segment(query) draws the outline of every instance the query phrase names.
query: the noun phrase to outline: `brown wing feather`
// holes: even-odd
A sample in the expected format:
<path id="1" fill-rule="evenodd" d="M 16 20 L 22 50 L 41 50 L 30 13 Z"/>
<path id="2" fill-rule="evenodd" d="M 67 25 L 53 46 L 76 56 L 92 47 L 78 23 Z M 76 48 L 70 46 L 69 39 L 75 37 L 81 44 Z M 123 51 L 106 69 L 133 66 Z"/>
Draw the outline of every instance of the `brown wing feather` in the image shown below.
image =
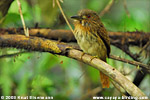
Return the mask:
<path id="1" fill-rule="evenodd" d="M 100 29 L 98 29 L 98 34 L 103 41 L 107 49 L 107 55 L 109 58 L 110 50 L 110 42 L 108 34 L 103 24 L 101 23 L 100 25 L 99 23 Z"/>

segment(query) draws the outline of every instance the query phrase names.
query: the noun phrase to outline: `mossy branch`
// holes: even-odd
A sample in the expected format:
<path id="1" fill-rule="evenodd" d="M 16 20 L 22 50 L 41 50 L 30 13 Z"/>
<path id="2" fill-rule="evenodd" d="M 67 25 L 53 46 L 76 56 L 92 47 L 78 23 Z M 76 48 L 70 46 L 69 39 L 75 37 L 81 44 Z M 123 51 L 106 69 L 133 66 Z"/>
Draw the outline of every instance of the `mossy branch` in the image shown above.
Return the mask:
<path id="1" fill-rule="evenodd" d="M 121 61 L 127 63 L 137 66 L 139 66 L 145 70 L 146 70 L 146 72 L 150 73 L 150 66 L 142 63 L 138 61 L 137 59 L 137 56 L 131 53 L 128 49 L 129 45 L 135 45 L 137 46 L 141 44 L 145 45 L 149 40 L 150 42 L 150 35 L 149 33 L 139 32 L 109 32 L 110 40 L 111 40 L 111 44 L 121 49 L 125 52 L 135 60 L 137 60 L 137 61 L 132 61 L 118 57 L 117 56 L 111 55 L 110 58 Z M 54 30 L 46 28 L 47 29 L 40 28 L 34 29 L 36 28 L 30 28 L 29 31 L 31 36 L 42 37 L 46 38 L 47 39 L 60 40 L 64 42 L 71 43 L 69 42 L 74 42 L 76 43 L 74 36 L 70 30 L 66 30 L 60 29 Z M 23 28 L 11 28 L 7 29 L 0 29 L 0 35 L 17 34 L 24 34 Z M 74 46 L 75 48 L 75 45 Z"/>
<path id="2" fill-rule="evenodd" d="M 110 77 L 110 78 L 116 82 L 128 92 L 131 96 L 138 97 L 146 97 L 146 95 L 137 87 L 129 80 L 116 69 L 99 59 L 97 58 L 91 59 L 93 58 L 92 56 L 88 55 L 87 54 L 83 55 L 83 52 L 80 51 L 72 48 L 72 47 L 67 45 L 64 43 L 55 41 L 42 38 L 36 37 L 31 37 L 33 36 L 27 37 L 26 37 L 22 35 L 0 35 L 0 47 L 11 47 L 15 48 L 28 50 L 31 51 L 48 52 L 54 54 L 56 54 L 66 56 L 72 58 L 90 65 L 95 68 L 101 71 Z M 92 62 L 91 60 L 92 59 Z"/>

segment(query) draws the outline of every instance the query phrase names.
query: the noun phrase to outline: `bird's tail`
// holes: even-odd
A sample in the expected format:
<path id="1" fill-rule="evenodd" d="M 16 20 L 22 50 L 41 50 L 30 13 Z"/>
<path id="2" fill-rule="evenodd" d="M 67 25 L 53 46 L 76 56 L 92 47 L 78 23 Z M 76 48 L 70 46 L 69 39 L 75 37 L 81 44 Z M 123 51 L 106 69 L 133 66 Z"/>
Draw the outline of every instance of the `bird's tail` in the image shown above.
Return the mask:
<path id="1" fill-rule="evenodd" d="M 110 82 L 109 77 L 105 75 L 105 74 L 100 71 L 99 70 L 101 83 L 103 88 L 109 88 Z"/>

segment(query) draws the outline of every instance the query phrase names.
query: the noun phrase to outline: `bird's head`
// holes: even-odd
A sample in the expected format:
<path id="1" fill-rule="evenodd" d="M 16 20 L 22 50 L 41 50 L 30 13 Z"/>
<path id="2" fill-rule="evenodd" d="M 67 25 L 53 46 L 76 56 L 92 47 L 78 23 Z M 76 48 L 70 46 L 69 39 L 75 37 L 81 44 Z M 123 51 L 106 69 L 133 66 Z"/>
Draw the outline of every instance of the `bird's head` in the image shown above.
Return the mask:
<path id="1" fill-rule="evenodd" d="M 75 25 L 75 26 L 78 25 L 82 25 L 82 27 L 92 28 L 98 26 L 100 22 L 100 19 L 97 13 L 91 10 L 87 9 L 82 9 L 84 10 L 80 10 L 78 14 L 78 15 L 73 16 L 70 18 L 74 19 Z"/>

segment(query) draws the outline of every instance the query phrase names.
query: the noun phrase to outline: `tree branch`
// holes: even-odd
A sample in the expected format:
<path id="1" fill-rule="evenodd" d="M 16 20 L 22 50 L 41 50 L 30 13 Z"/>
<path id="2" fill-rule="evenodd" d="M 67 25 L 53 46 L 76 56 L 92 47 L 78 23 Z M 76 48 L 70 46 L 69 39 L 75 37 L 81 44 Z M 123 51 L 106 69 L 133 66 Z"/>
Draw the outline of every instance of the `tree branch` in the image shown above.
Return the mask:
<path id="1" fill-rule="evenodd" d="M 0 25 L 1 27 L 1 23 L 4 21 L 5 17 L 4 16 L 6 15 L 11 4 L 14 0 L 6 0 L 8 1 L 4 0 L 0 0 Z"/>
<path id="2" fill-rule="evenodd" d="M 0 16 L 5 16 L 6 15 L 11 4 L 14 0 L 10 0 L 4 1 L 6 0 L 0 0 L 0 14 L 3 14 L 1 15 Z"/>
<path id="3" fill-rule="evenodd" d="M 15 53 L 11 54 L 8 54 L 0 55 L 0 58 L 13 57 L 23 53 L 27 53 L 27 51 L 24 51 Z"/>
<path id="4" fill-rule="evenodd" d="M 91 62 L 91 60 L 93 57 L 87 54 L 83 55 L 83 52 L 79 51 L 80 50 L 73 49 L 70 47 L 65 45 L 65 43 L 61 43 L 59 42 L 46 39 L 42 38 L 35 37 L 29 36 L 31 37 L 26 37 L 22 35 L 0 35 L 0 47 L 11 47 L 33 51 L 48 52 L 53 54 L 57 54 L 69 57 L 85 63 L 90 65 L 106 74 L 107 75 L 116 82 L 122 87 L 131 95 L 135 97 L 146 97 L 146 95 L 130 81 L 118 71 L 114 68 L 109 65 L 101 60 L 97 58 L 94 58 Z"/>
<path id="5" fill-rule="evenodd" d="M 147 70 L 147 72 L 149 72 L 150 74 L 150 66 L 147 65 L 139 62 L 135 61 L 128 60 L 120 57 L 118 57 L 114 55 L 110 55 L 110 58 L 113 59 L 124 62 L 137 66 L 139 66 Z"/>
<path id="6" fill-rule="evenodd" d="M 127 3 L 126 0 L 124 0 L 123 3 L 123 5 L 128 17 L 130 17 L 130 14 L 127 7 Z"/>
<path id="7" fill-rule="evenodd" d="M 129 50 L 128 48 L 130 43 L 132 44 L 139 45 L 137 42 L 139 42 L 140 38 L 143 42 L 142 44 L 146 43 L 149 39 L 150 38 L 150 34 L 141 32 L 142 33 L 138 32 L 109 32 L 109 35 L 111 40 L 111 44 L 114 45 L 122 50 L 130 56 L 135 60 L 138 61 L 137 56 L 132 54 Z M 33 28 L 29 30 L 31 36 L 35 36 L 47 38 L 47 39 L 60 40 L 66 42 L 76 42 L 76 38 L 75 40 L 74 36 L 70 30 L 60 30 L 62 29 L 57 30 L 45 29 L 39 29 L 41 28 L 35 29 Z M 20 34 L 24 35 L 24 33 L 23 28 L 17 28 L 19 29 L 12 28 L 8 28 L 10 29 L 0 29 L 0 34 L 6 34 L 4 35 L 11 34 Z M 133 60 L 133 62 L 128 60 L 122 59 L 118 57 L 115 57 L 115 58 L 112 56 L 111 58 L 113 59 L 128 63 L 138 66 L 142 67 L 142 68 L 146 69 L 147 72 L 150 72 L 150 70 L 148 69 L 150 69 L 148 65 L 143 64 L 139 62 L 135 63 Z M 75 48 L 77 49 L 81 49 L 76 45 L 71 46 Z M 132 42 L 131 40 L 132 38 Z"/>
<path id="8" fill-rule="evenodd" d="M 114 0 L 110 0 L 108 4 L 106 6 L 101 12 L 99 15 L 100 16 L 102 16 L 109 11 L 112 6 L 114 2 Z"/>
<path id="9" fill-rule="evenodd" d="M 111 44 L 116 46 L 118 47 L 122 45 L 133 45 L 140 46 L 142 43 L 143 47 L 150 39 L 150 33 L 141 32 L 135 31 L 137 32 L 110 32 L 109 30 L 108 34 L 109 32 L 110 41 L 111 39 Z M 60 29 L 54 30 L 46 28 L 45 29 L 37 28 L 30 28 L 29 31 L 30 35 L 33 36 L 43 37 L 48 39 L 52 39 L 56 40 L 61 39 L 61 41 L 66 42 L 76 42 L 76 41 L 73 34 L 70 30 L 64 30 Z M 4 29 L 0 28 L 0 34 L 24 34 L 23 32 L 23 28 L 16 28 L 18 29 L 14 28 Z"/>

